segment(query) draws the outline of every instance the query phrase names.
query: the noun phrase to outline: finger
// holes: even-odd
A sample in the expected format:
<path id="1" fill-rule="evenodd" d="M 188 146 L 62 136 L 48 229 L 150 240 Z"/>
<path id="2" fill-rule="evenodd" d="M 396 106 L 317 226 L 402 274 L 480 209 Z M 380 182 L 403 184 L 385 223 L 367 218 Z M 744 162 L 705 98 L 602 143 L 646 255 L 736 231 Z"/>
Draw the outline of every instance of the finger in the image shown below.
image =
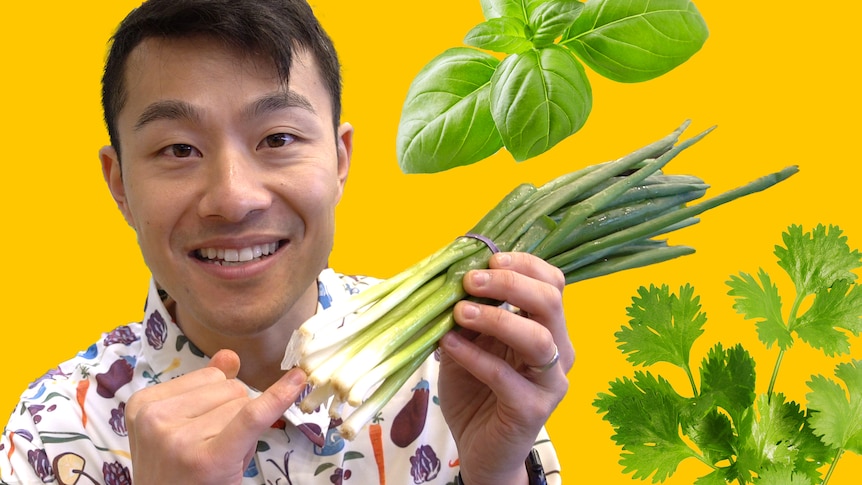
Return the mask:
<path id="1" fill-rule="evenodd" d="M 465 290 L 472 295 L 506 302 L 517 307 L 533 316 L 535 320 L 548 324 L 557 324 L 563 315 L 562 308 L 562 293 L 555 283 L 550 283 L 510 269 L 499 269 L 494 268 L 485 270 L 474 270 L 467 273 L 464 278 L 463 282 Z"/>
<path id="2" fill-rule="evenodd" d="M 238 405 L 233 405 L 238 409 L 243 404 L 242 400 L 246 399 L 248 395 L 248 390 L 246 386 L 236 379 L 240 366 L 240 358 L 234 351 L 225 349 L 217 352 L 211 359 L 206 367 L 220 370 L 225 377 L 221 380 L 217 374 L 215 380 L 204 385 L 189 389 L 184 393 L 171 396 L 164 399 L 165 408 L 174 409 L 181 413 L 177 416 L 191 419 L 211 412 L 227 403 L 239 401 Z"/>
<path id="3" fill-rule="evenodd" d="M 202 388 L 196 389 L 192 392 L 166 399 L 163 403 L 165 409 L 174 413 L 176 418 L 194 419 L 209 414 L 227 404 L 234 402 L 239 402 L 238 408 L 249 399 L 248 388 L 237 379 L 230 379 Z"/>
<path id="4" fill-rule="evenodd" d="M 531 357 L 524 357 L 527 362 L 535 361 L 537 366 L 546 363 L 554 354 L 554 343 L 560 354 L 561 367 L 566 371 L 571 368 L 574 362 L 574 349 L 569 335 L 562 303 L 562 289 L 565 285 L 564 277 L 558 268 L 530 254 L 529 253 L 499 253 L 490 259 L 490 269 L 473 271 L 466 274 L 463 283 L 466 291 L 472 295 L 507 302 L 519 308 L 524 315 L 548 328 L 553 338 L 553 343 L 541 339 Z M 488 315 L 495 315 L 493 311 L 488 310 Z M 499 322 L 500 317 L 491 319 Z"/>
<path id="5" fill-rule="evenodd" d="M 522 344 L 538 345 L 536 362 L 545 362 L 553 353 L 554 340 L 566 355 L 570 344 L 562 303 L 562 295 L 556 287 L 547 283 L 513 271 L 491 269 L 470 271 L 466 274 L 463 283 L 466 291 L 472 295 L 507 302 L 518 307 L 529 320 L 511 317 L 505 309 L 488 306 L 478 306 L 481 311 L 481 317 L 489 320 L 486 325 L 479 327 L 473 326 L 483 324 L 482 320 L 469 321 L 464 314 L 456 314 L 456 320 L 465 327 L 484 333 L 496 330 L 492 326 L 499 324 L 524 325 L 531 321 L 536 322 L 547 328 L 550 332 L 551 340 L 535 334 L 541 330 L 530 325 L 532 334 L 524 334 L 517 336 L 515 340 L 499 335 L 508 342 L 517 343 L 520 338 Z M 468 305 L 462 305 L 462 309 L 468 309 Z M 496 331 L 508 330 L 504 327 Z M 458 321 L 459 316 L 465 320 Z"/>
<path id="6" fill-rule="evenodd" d="M 237 377 L 240 367 L 240 358 L 235 352 L 229 349 L 222 349 L 215 353 L 208 364 L 208 367 L 214 367 L 220 369 L 224 374 L 227 379 L 233 379 Z"/>
<path id="7" fill-rule="evenodd" d="M 499 307 L 479 304 L 465 300 L 457 303 L 454 310 L 455 321 L 462 327 L 478 333 L 493 337 L 513 350 L 518 357 L 528 366 L 541 366 L 549 361 L 556 351 L 555 338 L 549 329 L 541 324 Z"/>
<path id="8" fill-rule="evenodd" d="M 186 420 L 184 424 L 188 430 L 188 434 L 196 436 L 199 440 L 213 439 L 224 432 L 229 423 L 237 417 L 244 407 L 248 405 L 253 399 L 247 394 L 217 403 L 193 419 Z"/>
<path id="9" fill-rule="evenodd" d="M 126 424 L 131 436 L 137 436 L 139 428 L 145 431 L 155 431 L 164 424 L 171 423 L 178 426 L 177 419 L 191 419 L 207 413 L 227 402 L 243 398 L 247 394 L 242 384 L 233 379 L 239 368 L 239 357 L 232 351 L 220 351 L 214 356 L 208 367 L 194 371 L 171 380 L 141 390 L 135 393 L 126 404 L 125 413 Z"/>
<path id="10" fill-rule="evenodd" d="M 492 256 L 489 261 L 489 267 L 493 269 L 504 269 L 513 271 L 529 277 L 553 285 L 561 294 L 565 287 L 565 277 L 560 269 L 540 258 L 528 253 L 520 252 L 512 252 L 510 253 L 499 253 Z"/>
<path id="11" fill-rule="evenodd" d="M 277 421 L 296 400 L 300 393 L 305 389 L 307 376 L 300 368 L 294 368 L 286 373 L 275 383 L 257 397 L 251 400 L 237 412 L 234 418 L 228 423 L 223 432 L 215 438 L 214 443 L 215 449 L 224 450 L 227 456 L 245 457 L 248 452 L 257 442 L 260 436 Z"/>
<path id="12" fill-rule="evenodd" d="M 134 418 L 126 421 L 131 443 L 161 442 L 169 437 L 181 443 L 185 443 L 189 440 L 196 441 L 208 439 L 219 434 L 249 399 L 245 386 L 233 379 L 215 383 L 205 387 L 196 388 L 191 392 L 143 404 L 136 412 Z"/>
<path id="13" fill-rule="evenodd" d="M 174 379 L 152 386 L 143 389 L 133 394 L 127 403 L 125 413 L 127 421 L 134 422 L 138 412 L 149 404 L 189 394 L 193 395 L 206 387 L 225 382 L 227 378 L 222 370 L 216 367 L 206 367 L 183 375 Z"/>
<path id="14" fill-rule="evenodd" d="M 536 404 L 541 401 L 550 409 L 556 404 L 557 398 L 545 397 L 560 394 L 552 390 L 559 386 L 555 383 L 544 384 L 530 381 L 509 365 L 504 359 L 484 350 L 472 341 L 467 340 L 456 332 L 448 332 L 440 341 L 440 345 L 446 356 L 456 362 L 474 377 L 488 387 L 506 407 L 517 408 L 525 404 Z M 531 399 L 524 399 L 527 395 Z"/>

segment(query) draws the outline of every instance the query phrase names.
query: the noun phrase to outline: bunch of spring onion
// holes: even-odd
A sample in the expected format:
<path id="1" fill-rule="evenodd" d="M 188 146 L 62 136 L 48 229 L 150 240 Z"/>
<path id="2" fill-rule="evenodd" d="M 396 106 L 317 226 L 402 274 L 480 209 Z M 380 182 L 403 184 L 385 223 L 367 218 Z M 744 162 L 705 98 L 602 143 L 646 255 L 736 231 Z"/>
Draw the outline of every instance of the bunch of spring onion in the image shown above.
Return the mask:
<path id="1" fill-rule="evenodd" d="M 698 177 L 666 174 L 660 169 L 675 156 L 704 137 L 712 129 L 680 142 L 686 123 L 671 134 L 620 159 L 584 168 L 561 176 L 541 186 L 523 184 L 514 189 L 469 232 L 487 237 L 502 251 L 525 251 L 536 255 L 563 270 L 567 284 L 623 270 L 661 262 L 695 252 L 688 246 L 671 246 L 657 237 L 697 222 L 700 213 L 743 196 L 766 189 L 796 173 L 795 165 L 699 203 L 687 204 L 705 195 L 707 187 Z M 341 433 L 348 440 L 356 436 L 435 349 L 439 338 L 454 327 L 453 304 L 468 297 L 462 286 L 462 278 L 469 269 L 486 268 L 492 251 L 488 244 L 471 237 L 460 237 L 408 269 L 311 317 L 295 332 L 286 351 L 283 368 L 299 366 L 307 373 L 313 389 L 299 406 L 307 413 L 331 399 L 330 412 L 334 418 L 342 418 Z M 353 410 L 342 416 L 344 402 Z"/>

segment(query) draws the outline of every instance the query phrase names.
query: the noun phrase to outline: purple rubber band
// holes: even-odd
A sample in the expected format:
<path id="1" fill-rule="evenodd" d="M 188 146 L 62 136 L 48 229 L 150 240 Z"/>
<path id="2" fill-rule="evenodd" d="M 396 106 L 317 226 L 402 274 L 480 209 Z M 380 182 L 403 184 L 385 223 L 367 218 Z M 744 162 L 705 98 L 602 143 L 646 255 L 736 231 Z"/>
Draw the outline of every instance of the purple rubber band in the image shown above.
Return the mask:
<path id="1" fill-rule="evenodd" d="M 489 238 L 483 235 L 474 233 L 467 233 L 462 237 L 466 237 L 478 240 L 482 242 L 491 250 L 492 254 L 500 252 L 499 249 L 493 241 Z"/>

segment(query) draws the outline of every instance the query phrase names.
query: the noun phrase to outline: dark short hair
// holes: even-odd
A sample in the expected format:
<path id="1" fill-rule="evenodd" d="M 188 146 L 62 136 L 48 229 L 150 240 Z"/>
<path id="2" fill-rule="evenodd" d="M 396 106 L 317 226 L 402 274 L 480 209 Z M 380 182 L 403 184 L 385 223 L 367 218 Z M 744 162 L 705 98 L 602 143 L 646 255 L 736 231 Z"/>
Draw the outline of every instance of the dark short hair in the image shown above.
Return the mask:
<path id="1" fill-rule="evenodd" d="M 339 124 L 341 109 L 341 76 L 338 58 L 330 38 L 320 25 L 311 8 L 304 0 L 148 0 L 131 12 L 120 24 L 112 38 L 102 79 L 102 102 L 105 121 L 111 143 L 119 153 L 120 142 L 116 124 L 117 117 L 125 103 L 125 68 L 130 53 L 146 38 L 178 38 L 203 35 L 222 41 L 228 46 L 250 53 L 261 54 L 271 59 L 281 82 L 287 84 L 294 49 L 301 48 L 310 52 L 317 62 L 318 68 L 331 97 L 334 128 Z"/>

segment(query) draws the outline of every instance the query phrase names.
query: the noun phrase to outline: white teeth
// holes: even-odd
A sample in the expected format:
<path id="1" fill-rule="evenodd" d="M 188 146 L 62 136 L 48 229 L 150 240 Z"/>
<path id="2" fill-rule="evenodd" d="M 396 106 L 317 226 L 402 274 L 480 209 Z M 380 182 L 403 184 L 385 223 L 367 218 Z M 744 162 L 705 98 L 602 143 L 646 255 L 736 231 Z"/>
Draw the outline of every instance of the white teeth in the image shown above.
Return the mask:
<path id="1" fill-rule="evenodd" d="M 197 251 L 198 256 L 203 259 L 210 260 L 216 263 L 241 263 L 255 260 L 274 253 L 278 248 L 278 242 L 264 244 L 241 248 L 203 248 Z"/>

